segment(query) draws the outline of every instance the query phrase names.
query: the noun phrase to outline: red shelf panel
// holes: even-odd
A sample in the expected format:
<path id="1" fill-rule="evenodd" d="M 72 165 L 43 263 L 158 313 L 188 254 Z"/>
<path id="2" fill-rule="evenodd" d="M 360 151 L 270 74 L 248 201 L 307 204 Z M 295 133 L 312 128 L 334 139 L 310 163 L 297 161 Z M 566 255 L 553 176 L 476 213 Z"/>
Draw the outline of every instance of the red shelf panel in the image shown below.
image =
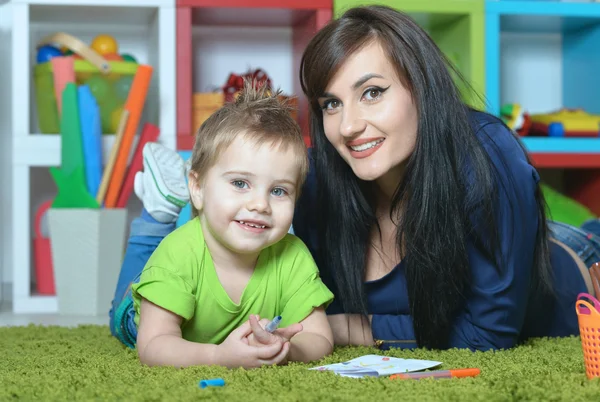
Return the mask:
<path id="1" fill-rule="evenodd" d="M 298 25 L 315 13 L 315 10 L 276 8 L 251 8 L 247 7 L 239 8 L 231 8 L 218 7 L 214 8 L 194 8 L 192 12 L 192 24 L 206 26 L 241 26 L 264 27 L 292 27 Z"/>
<path id="2" fill-rule="evenodd" d="M 177 7 L 190 7 L 194 8 L 207 7 L 217 7 L 264 8 L 297 9 L 301 10 L 332 9 L 333 5 L 332 0 L 256 0 L 252 1 L 244 0 L 177 0 Z"/>
<path id="3" fill-rule="evenodd" d="M 586 169 L 595 169 L 600 168 L 600 154 L 595 153 L 583 154 L 559 153 L 531 153 L 531 157 L 534 164 L 538 168 L 560 168 L 569 169 L 573 168 Z"/>

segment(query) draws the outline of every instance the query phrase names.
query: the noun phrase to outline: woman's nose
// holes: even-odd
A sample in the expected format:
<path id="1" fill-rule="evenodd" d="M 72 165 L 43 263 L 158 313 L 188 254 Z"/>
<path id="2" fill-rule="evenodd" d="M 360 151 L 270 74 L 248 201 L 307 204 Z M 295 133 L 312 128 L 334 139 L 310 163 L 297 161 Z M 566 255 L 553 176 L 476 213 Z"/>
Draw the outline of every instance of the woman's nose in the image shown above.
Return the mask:
<path id="1" fill-rule="evenodd" d="M 363 132 L 366 128 L 366 121 L 354 110 L 352 108 L 344 107 L 342 114 L 342 119 L 340 125 L 340 134 L 344 137 L 354 137 Z"/>

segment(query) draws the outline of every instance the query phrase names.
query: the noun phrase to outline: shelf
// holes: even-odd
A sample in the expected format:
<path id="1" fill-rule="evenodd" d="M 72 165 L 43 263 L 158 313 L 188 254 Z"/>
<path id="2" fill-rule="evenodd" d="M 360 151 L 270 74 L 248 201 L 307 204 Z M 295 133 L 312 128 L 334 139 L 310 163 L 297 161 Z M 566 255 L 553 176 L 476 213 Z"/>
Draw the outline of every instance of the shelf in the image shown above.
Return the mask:
<path id="1" fill-rule="evenodd" d="M 193 122 L 192 97 L 194 93 L 211 92 L 225 84 L 230 73 L 242 74 L 251 69 L 261 68 L 268 74 L 274 86 L 280 88 L 286 95 L 302 95 L 298 75 L 301 54 L 313 34 L 331 19 L 331 0 L 289 1 L 282 5 L 280 1 L 262 0 L 254 2 L 229 0 L 223 1 L 204 0 L 200 1 L 177 1 L 177 148 L 182 151 L 193 148 L 195 129 Z M 308 105 L 305 97 L 299 96 L 299 106 L 298 121 L 308 139 Z"/>
<path id="2" fill-rule="evenodd" d="M 10 45 L 12 52 L 6 59 L 11 61 L 8 69 L 13 86 L 7 97 L 12 110 L 9 119 L 11 140 L 8 147 L 11 152 L 11 179 L 7 184 L 11 207 L 9 217 L 3 221 L 10 235 L 4 238 L 4 255 L 9 255 L 12 276 L 2 278 L 13 283 L 13 309 L 15 313 L 57 313 L 56 297 L 36 295 L 32 285 L 34 281 L 33 224 L 35 214 L 41 203 L 56 196 L 56 187 L 47 167 L 60 165 L 61 139 L 58 134 L 42 134 L 38 124 L 35 88 L 33 82 L 33 68 L 36 62 L 37 44 L 43 37 L 56 32 L 66 32 L 89 44 L 96 35 L 106 33 L 114 36 L 119 45 L 119 53 L 131 53 L 139 63 L 151 65 L 154 69 L 146 103 L 139 124 L 139 131 L 145 123 L 156 124 L 160 130 L 160 142 L 174 149 L 176 141 L 176 103 L 175 0 L 82 0 L 15 0 L 10 3 L 12 26 Z M 102 138 L 104 161 L 108 159 L 115 135 L 106 135 Z M 131 197 L 126 209 L 132 217 L 139 215 L 141 206 L 136 197 Z"/>
<path id="3" fill-rule="evenodd" d="M 92 6 L 121 7 L 164 7 L 166 2 L 171 2 L 168 0 L 137 0 L 133 1 L 129 0 L 84 0 L 85 5 Z M 82 0 L 12 0 L 12 3 L 19 4 L 37 5 L 58 6 L 82 6 Z"/>
<path id="4" fill-rule="evenodd" d="M 13 4 L 14 31 L 13 36 L 13 49 L 27 49 L 26 52 L 12 50 L 16 55 L 13 59 L 13 80 L 20 83 L 18 88 L 13 86 L 13 113 L 14 131 L 18 133 L 40 132 L 36 100 L 37 94 L 33 78 L 33 70 L 36 63 L 36 47 L 42 38 L 57 32 L 65 32 L 76 37 L 89 45 L 95 36 L 102 33 L 108 33 L 117 39 L 119 47 L 118 52 L 132 54 L 140 64 L 148 64 L 154 67 L 151 85 L 140 123 L 140 127 L 146 122 L 158 125 L 165 138 L 169 136 L 175 137 L 175 90 L 174 85 L 175 53 L 172 44 L 175 40 L 174 31 L 175 8 L 167 9 L 151 5 L 165 2 L 138 2 L 134 5 L 123 2 L 112 1 L 107 3 L 91 1 L 83 5 L 65 1 L 55 2 L 37 2 Z M 167 141 L 170 145 L 174 146 L 174 141 Z"/>
<path id="5" fill-rule="evenodd" d="M 27 297 L 15 297 L 13 300 L 13 314 L 29 314 L 33 313 L 46 314 L 58 313 L 58 307 L 57 298 L 54 296 L 45 296 L 34 295 Z"/>
<path id="6" fill-rule="evenodd" d="M 60 135 L 44 134 L 32 134 L 28 136 L 16 137 L 13 146 L 13 163 L 36 167 L 42 167 L 59 166 L 61 157 L 61 147 L 62 141 Z M 102 137 L 103 153 L 103 158 L 105 164 L 107 162 L 115 139 L 115 135 L 105 135 Z M 135 140 L 131 148 L 134 149 L 136 143 Z"/>
<path id="7" fill-rule="evenodd" d="M 386 5 L 397 9 L 410 15 L 422 28 L 426 30 L 442 51 L 455 65 L 476 92 L 483 95 L 485 90 L 484 37 L 484 0 L 431 0 L 427 1 L 417 0 L 345 0 L 335 2 L 334 11 L 337 18 L 348 8 L 365 5 Z M 483 107 L 479 97 L 475 96 L 470 89 L 458 82 L 459 88 L 465 101 L 477 107 Z"/>
<path id="8" fill-rule="evenodd" d="M 544 153 L 539 152 L 530 154 L 533 164 L 538 168 L 574 169 L 600 169 L 600 154 L 596 153 Z"/>
<path id="9" fill-rule="evenodd" d="M 332 5 L 332 0 L 287 0 L 283 2 L 280 0 L 256 0 L 252 1 L 244 0 L 176 0 L 177 7 L 188 8 L 253 8 L 258 9 L 271 8 L 275 8 L 293 10 L 302 10 L 331 9 Z"/>
<path id="10" fill-rule="evenodd" d="M 600 138 L 559 138 L 537 137 L 520 137 L 523 143 L 530 154 L 535 165 L 539 168 L 568 168 L 566 169 L 581 168 L 589 169 L 596 168 L 600 168 Z"/>
<path id="11" fill-rule="evenodd" d="M 533 1 L 486 1 L 486 61 L 487 71 L 486 94 L 489 112 L 497 115 L 502 105 L 508 103 L 519 103 L 528 113 L 543 113 L 564 107 L 585 109 L 588 113 L 600 113 L 600 78 L 597 73 L 600 68 L 600 55 L 596 54 L 600 43 L 600 3 L 592 3 Z"/>
<path id="12" fill-rule="evenodd" d="M 563 17 L 600 17 L 600 8 L 598 3 L 590 2 L 543 1 L 493 1 L 487 0 L 485 6 L 486 13 L 500 14 L 505 15 L 538 16 Z"/>
<path id="13" fill-rule="evenodd" d="M 600 160 L 600 138 L 563 138 L 541 137 L 520 137 L 529 152 L 548 153 L 563 153 L 578 154 L 597 153 Z"/>

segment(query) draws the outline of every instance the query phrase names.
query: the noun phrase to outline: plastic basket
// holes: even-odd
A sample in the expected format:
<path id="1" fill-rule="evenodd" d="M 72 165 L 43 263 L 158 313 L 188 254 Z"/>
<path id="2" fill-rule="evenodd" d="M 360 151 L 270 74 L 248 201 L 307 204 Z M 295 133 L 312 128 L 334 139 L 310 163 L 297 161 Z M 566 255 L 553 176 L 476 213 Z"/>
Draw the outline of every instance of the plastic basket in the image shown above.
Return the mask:
<path id="1" fill-rule="evenodd" d="M 137 70 L 138 63 L 122 61 L 108 62 L 112 71 L 108 74 L 104 74 L 93 64 L 85 60 L 75 60 L 74 67 L 77 86 L 87 84 L 99 105 L 101 115 L 102 131 L 106 134 L 114 134 L 118 126 L 123 106 L 127 98 L 133 78 Z M 52 65 L 49 61 L 35 66 L 34 71 L 34 82 L 38 120 L 41 133 L 48 134 L 60 134 L 60 128 L 57 104 L 55 95 Z"/>
<path id="2" fill-rule="evenodd" d="M 600 377 L 600 314 L 597 308 L 600 308 L 600 303 L 593 296 L 586 294 L 580 294 L 576 303 L 576 311 L 578 316 L 578 320 L 581 340 L 587 377 L 590 379 Z M 590 300 L 590 302 L 584 299 Z"/>
<path id="3" fill-rule="evenodd" d="M 61 31 L 39 41 L 38 46 L 51 43 L 60 45 L 74 52 L 76 56 L 62 56 L 66 57 L 75 57 L 73 68 L 77 85 L 88 85 L 100 108 L 102 132 L 106 134 L 114 134 L 117 130 L 124 104 L 127 99 L 132 82 L 138 67 L 137 62 L 116 60 L 110 61 L 99 54 L 78 39 Z M 35 65 L 33 75 L 38 121 L 40 132 L 46 134 L 60 134 L 60 122 L 54 86 L 54 75 L 52 62 L 48 61 Z"/>

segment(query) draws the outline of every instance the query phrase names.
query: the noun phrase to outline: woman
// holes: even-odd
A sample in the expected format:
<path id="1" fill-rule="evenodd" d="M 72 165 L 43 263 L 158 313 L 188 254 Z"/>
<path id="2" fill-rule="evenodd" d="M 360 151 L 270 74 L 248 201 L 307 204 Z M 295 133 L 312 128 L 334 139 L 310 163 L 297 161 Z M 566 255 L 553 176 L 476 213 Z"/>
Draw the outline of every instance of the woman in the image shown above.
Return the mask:
<path id="1" fill-rule="evenodd" d="M 337 344 L 375 344 L 382 347 L 468 348 L 478 350 L 509 348 L 531 336 L 560 336 L 579 333 L 574 305 L 578 292 L 593 292 L 592 279 L 586 268 L 600 259 L 600 243 L 593 233 L 559 224 L 547 224 L 538 176 L 513 133 L 497 118 L 468 108 L 461 100 L 442 53 L 422 29 L 408 16 L 381 5 L 351 9 L 317 33 L 306 49 L 301 64 L 300 80 L 311 105 L 312 172 L 294 218 L 294 232 L 307 243 L 336 299 L 327 311 Z"/>

